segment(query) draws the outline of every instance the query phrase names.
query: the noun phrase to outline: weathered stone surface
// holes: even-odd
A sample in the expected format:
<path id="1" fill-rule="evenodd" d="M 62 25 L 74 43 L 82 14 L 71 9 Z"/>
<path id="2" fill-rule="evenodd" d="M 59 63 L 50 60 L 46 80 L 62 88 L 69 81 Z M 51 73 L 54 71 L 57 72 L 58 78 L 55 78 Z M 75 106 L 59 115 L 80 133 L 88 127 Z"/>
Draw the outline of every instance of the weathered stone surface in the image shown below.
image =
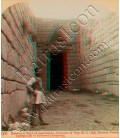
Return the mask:
<path id="1" fill-rule="evenodd" d="M 4 60 L 1 60 L 2 72 L 1 77 L 2 75 L 2 81 L 1 79 L 2 85 L 2 90 L 1 88 L 2 96 L 2 117 L 4 121 L 3 120 L 3 125 L 5 120 L 5 124 L 8 124 L 8 121 L 10 114 L 14 119 L 17 114 L 20 108 L 25 104 L 26 100 L 26 88 L 25 86 L 26 82 L 21 76 L 16 73 L 18 69 L 22 67 L 23 66 L 29 66 L 33 61 L 33 50 L 32 41 L 29 41 L 28 35 L 29 34 L 25 33 L 23 38 L 23 34 L 23 28 L 22 28 L 23 16 L 27 17 L 29 18 L 28 12 L 26 12 L 27 16 L 23 14 L 24 15 L 20 14 L 25 12 L 25 10 L 19 8 L 22 6 L 22 4 L 19 4 L 19 6 L 17 5 L 18 10 L 17 8 L 16 11 L 13 7 L 8 10 L 5 11 L 2 17 L 2 59 Z M 29 75 L 33 76 L 33 72 L 29 72 Z M 21 22 L 19 20 L 20 18 Z M 25 19 L 28 20 L 27 18 Z M 27 41 L 27 45 L 26 43 Z"/>
<path id="2" fill-rule="evenodd" d="M 3 79 L 1 79 L 1 84 L 2 88 L 1 86 L 1 92 L 2 94 L 6 92 L 6 81 Z"/>
<path id="3" fill-rule="evenodd" d="M 9 93 L 10 93 L 16 90 L 17 89 L 16 84 L 16 82 L 14 81 L 6 81 L 6 92 Z"/>
<path id="4" fill-rule="evenodd" d="M 1 98 L 2 104 L 2 116 L 1 117 L 4 123 L 7 124 L 8 124 L 10 113 L 11 115 L 11 95 L 9 94 L 2 94 Z"/>
<path id="5" fill-rule="evenodd" d="M 7 61 L 8 53 L 8 43 L 4 35 L 3 34 L 2 32 L 1 37 L 1 43 L 2 41 L 1 50 L 1 57 L 6 61 Z"/>

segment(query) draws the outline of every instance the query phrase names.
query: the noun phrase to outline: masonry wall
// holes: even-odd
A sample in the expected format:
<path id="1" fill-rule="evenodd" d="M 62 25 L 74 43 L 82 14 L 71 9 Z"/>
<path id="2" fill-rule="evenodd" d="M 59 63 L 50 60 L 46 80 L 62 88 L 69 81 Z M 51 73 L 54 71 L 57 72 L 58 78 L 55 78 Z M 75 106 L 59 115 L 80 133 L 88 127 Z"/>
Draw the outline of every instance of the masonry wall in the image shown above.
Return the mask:
<path id="1" fill-rule="evenodd" d="M 86 67 L 86 68 L 82 70 L 80 76 L 80 80 L 79 84 L 80 88 L 82 88 L 94 91 L 105 92 L 105 91 L 113 93 L 113 94 L 118 96 L 119 92 L 118 88 L 118 84 L 119 78 L 118 80 L 119 75 L 118 58 L 119 60 L 118 47 L 118 20 L 115 14 L 111 15 L 101 21 L 88 24 L 88 25 L 85 30 L 85 32 L 83 32 L 80 38 L 79 44 L 77 47 L 79 52 L 78 53 L 80 64 L 83 63 Z"/>
<path id="2" fill-rule="evenodd" d="M 26 23 L 30 23 L 28 9 L 26 12 L 25 7 L 26 9 L 25 5 L 21 3 L 22 4 L 17 4 L 7 9 L 2 15 L 2 35 L 1 33 L 2 44 L 1 48 L 2 52 L 1 59 L 1 66 L 2 72 L 1 77 L 2 88 L 1 92 L 2 94 L 1 98 L 2 106 L 2 125 L 7 124 L 9 120 L 10 114 L 14 119 L 17 114 L 20 108 L 25 105 L 26 99 L 26 82 L 29 78 L 33 76 L 33 67 L 32 63 L 33 63 L 35 59 L 33 54 L 35 53 L 35 44 L 32 40 L 32 38 L 28 31 L 24 32 L 23 23 L 23 19 L 26 19 Z M 29 24 L 25 24 L 28 25 L 29 27 Z"/>
<path id="3" fill-rule="evenodd" d="M 72 32 L 71 28 L 70 30 L 70 24 L 73 22 L 78 22 L 73 20 L 67 21 L 67 23 L 63 25 L 63 30 L 66 30 L 67 34 L 69 35 L 70 39 L 72 45 L 67 52 L 68 77 L 70 81 L 69 77 L 72 76 L 72 83 L 68 85 L 68 88 L 72 89 L 77 88 L 81 88 L 89 90 L 93 92 L 99 91 L 100 92 L 110 92 L 113 94 L 118 96 L 119 90 L 118 92 L 119 72 L 118 61 L 119 57 L 118 50 L 119 52 L 118 41 L 118 18 L 114 13 L 98 21 L 94 19 L 89 21 L 87 25 L 84 26 L 80 25 L 74 27 L 80 27 L 79 32 L 76 33 L 76 34 Z M 79 68 L 80 72 L 79 74 L 77 69 Z M 77 30 L 76 28 L 72 28 L 73 30 Z"/>
<path id="4" fill-rule="evenodd" d="M 77 54 L 77 52 L 72 50 L 72 48 L 67 54 L 67 59 L 68 73 L 68 77 L 72 75 L 69 74 L 74 74 L 74 70 L 79 66 L 79 62 Z M 76 78 L 76 79 L 71 81 L 71 85 L 70 83 L 68 86 L 69 89 L 73 89 L 80 88 L 79 83 L 80 80 L 79 79 L 81 78 L 77 77 Z"/>
<path id="5" fill-rule="evenodd" d="M 57 34 L 57 30 L 55 33 L 55 26 L 53 22 L 46 21 L 41 23 L 40 20 L 36 20 L 31 14 L 27 6 L 21 3 L 22 4 L 17 4 L 9 8 L 3 13 L 2 18 L 2 52 L 1 60 L 2 72 L 1 80 L 2 86 L 2 91 L 1 89 L 2 97 L 2 124 L 6 123 L 7 125 L 10 115 L 14 118 L 17 114 L 20 108 L 25 105 L 26 97 L 26 83 L 34 74 L 33 69 L 36 63 L 42 70 L 42 77 L 43 87 L 46 91 L 48 86 L 47 78 L 51 74 L 47 69 L 48 62 L 47 61 L 47 54 L 46 49 L 50 54 L 49 48 L 47 48 L 48 44 L 57 40 L 53 36 Z M 74 75 L 74 70 L 83 64 L 85 68 L 82 69 L 80 75 L 73 80 L 71 84 L 68 85 L 68 89 L 83 88 L 91 91 L 110 92 L 118 96 L 118 74 L 119 76 L 118 67 L 118 20 L 115 15 L 111 15 L 103 20 L 99 22 L 91 22 L 86 26 L 80 29 L 80 33 L 78 35 L 74 35 L 73 38 L 74 38 L 73 43 L 75 45 L 75 49 L 68 45 L 63 52 L 67 55 L 65 58 L 67 61 L 63 63 L 65 67 L 64 76 L 67 80 L 71 74 Z M 65 30 L 70 31 L 69 25 L 72 20 L 70 22 L 66 21 L 64 28 Z M 34 31 L 39 37 L 36 44 L 35 40 L 33 39 Z M 40 42 L 47 44 L 45 47 L 40 46 Z M 64 21 L 61 23 L 64 24 Z"/>

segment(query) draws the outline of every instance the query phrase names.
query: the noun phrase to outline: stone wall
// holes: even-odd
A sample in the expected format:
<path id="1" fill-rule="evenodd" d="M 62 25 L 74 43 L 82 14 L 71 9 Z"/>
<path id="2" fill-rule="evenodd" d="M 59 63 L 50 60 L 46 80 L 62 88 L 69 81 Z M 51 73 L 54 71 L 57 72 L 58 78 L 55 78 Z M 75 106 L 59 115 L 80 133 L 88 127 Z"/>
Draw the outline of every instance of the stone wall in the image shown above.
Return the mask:
<path id="1" fill-rule="evenodd" d="M 113 93 L 115 95 L 119 95 L 118 84 L 119 78 L 118 80 L 119 75 L 119 71 L 118 66 L 119 66 L 118 61 L 119 57 L 118 36 L 118 18 L 113 14 L 112 14 L 105 19 L 104 19 L 98 22 L 90 23 L 85 29 L 85 31 L 83 31 L 79 40 L 79 45 L 77 46 L 78 50 L 78 55 L 80 63 L 78 64 L 85 63 L 83 64 L 87 67 L 81 72 L 80 79 L 80 83 L 79 81 L 80 88 L 83 88 L 94 91 L 98 90 L 100 92 L 105 92 L 105 91 Z"/>
<path id="2" fill-rule="evenodd" d="M 26 99 L 26 81 L 32 76 L 33 76 L 33 63 L 35 59 L 33 54 L 35 53 L 35 44 L 32 40 L 31 36 L 23 26 L 24 22 L 26 22 L 26 25 L 30 25 L 29 11 L 26 7 L 26 5 L 21 3 L 22 4 L 17 4 L 10 7 L 2 14 L 2 32 L 1 36 L 2 42 L 1 50 L 2 50 L 1 60 L 2 72 L 1 77 L 2 88 L 1 92 L 2 94 L 1 98 L 2 106 L 2 125 L 4 121 L 7 125 L 9 118 L 10 115 L 14 118 L 17 114 L 21 107 L 24 106 Z"/>

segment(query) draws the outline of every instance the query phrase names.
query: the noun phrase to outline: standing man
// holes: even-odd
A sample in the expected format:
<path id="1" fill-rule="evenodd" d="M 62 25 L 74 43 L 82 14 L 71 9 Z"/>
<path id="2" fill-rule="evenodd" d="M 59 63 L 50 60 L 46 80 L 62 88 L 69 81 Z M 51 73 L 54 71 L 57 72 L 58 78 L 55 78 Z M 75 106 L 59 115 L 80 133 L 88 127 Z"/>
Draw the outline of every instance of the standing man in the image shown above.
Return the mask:
<path id="1" fill-rule="evenodd" d="M 38 114 L 39 116 L 39 117 L 41 125 L 48 125 L 48 123 L 46 123 L 43 119 L 43 112 L 44 112 L 42 107 L 44 106 L 41 106 L 45 103 L 46 103 L 47 100 L 42 90 L 43 90 L 42 85 L 42 81 L 40 77 L 40 70 L 39 68 L 35 68 L 35 77 L 32 77 L 27 83 L 27 87 L 26 85 L 28 92 L 32 95 L 33 101 L 33 106 L 32 113 L 33 111 L 32 125 L 34 126 L 38 125 L 36 123 L 36 118 Z"/>

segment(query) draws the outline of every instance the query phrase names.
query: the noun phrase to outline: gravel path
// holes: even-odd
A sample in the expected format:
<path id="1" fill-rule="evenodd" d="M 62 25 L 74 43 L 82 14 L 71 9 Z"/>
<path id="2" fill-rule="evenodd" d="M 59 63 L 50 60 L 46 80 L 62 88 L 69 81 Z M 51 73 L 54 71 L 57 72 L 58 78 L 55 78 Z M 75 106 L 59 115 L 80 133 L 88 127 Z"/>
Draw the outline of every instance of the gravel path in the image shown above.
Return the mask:
<path id="1" fill-rule="evenodd" d="M 102 96 L 98 94 L 88 93 L 83 92 L 85 93 L 75 92 L 64 92 L 58 97 L 57 97 L 56 101 L 52 104 L 47 112 L 45 112 L 45 121 L 51 123 L 47 126 L 38 126 L 30 129 L 33 131 L 35 130 L 39 131 L 56 131 L 54 130 L 61 131 L 72 131 L 91 130 L 95 130 L 114 131 L 118 131 L 118 127 L 119 123 L 118 118 L 118 111 L 119 107 L 118 100 L 117 98 L 105 98 Z"/>

